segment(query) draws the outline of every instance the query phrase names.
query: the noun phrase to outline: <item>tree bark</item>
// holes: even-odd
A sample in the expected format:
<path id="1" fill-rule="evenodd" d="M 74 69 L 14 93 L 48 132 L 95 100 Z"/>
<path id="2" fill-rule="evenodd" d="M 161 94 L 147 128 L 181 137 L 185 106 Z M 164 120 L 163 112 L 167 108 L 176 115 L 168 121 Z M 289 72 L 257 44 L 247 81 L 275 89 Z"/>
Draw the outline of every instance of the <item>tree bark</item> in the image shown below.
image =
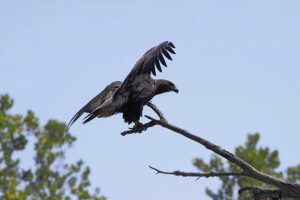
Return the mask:
<path id="1" fill-rule="evenodd" d="M 242 172 L 231 172 L 223 173 L 219 174 L 214 172 L 201 173 L 185 172 L 178 171 L 170 172 L 166 172 L 162 171 L 150 166 L 150 168 L 154 170 L 158 173 L 165 174 L 188 177 L 188 176 L 197 177 L 203 177 L 226 176 L 248 176 L 263 182 L 274 186 L 278 188 L 278 190 L 261 188 L 257 187 L 248 187 L 240 189 L 239 193 L 246 191 L 246 190 L 251 191 L 255 199 L 262 197 L 267 197 L 271 199 L 278 199 L 286 197 L 289 198 L 300 198 L 300 185 L 295 183 L 285 181 L 269 175 L 263 173 L 257 170 L 247 162 L 238 157 L 221 147 L 207 140 L 178 127 L 167 122 L 162 113 L 155 105 L 151 104 L 146 104 L 157 113 L 160 118 L 161 119 L 157 120 L 151 117 L 145 116 L 152 121 L 144 125 L 144 130 L 131 130 L 122 132 L 123 136 L 130 134 L 136 133 L 140 133 L 148 128 L 158 125 L 164 128 L 168 129 L 200 144 L 222 157 L 230 161 L 238 166 L 242 169 Z"/>

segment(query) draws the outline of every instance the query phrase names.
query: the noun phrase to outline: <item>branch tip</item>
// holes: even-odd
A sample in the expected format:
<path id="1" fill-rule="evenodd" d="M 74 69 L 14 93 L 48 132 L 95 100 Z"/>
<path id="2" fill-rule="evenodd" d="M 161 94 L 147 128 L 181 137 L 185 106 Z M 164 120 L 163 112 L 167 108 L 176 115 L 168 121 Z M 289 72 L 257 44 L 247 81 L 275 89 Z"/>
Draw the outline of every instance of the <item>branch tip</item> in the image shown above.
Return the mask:
<path id="1" fill-rule="evenodd" d="M 145 124 L 144 123 L 145 129 L 157 125 L 159 125 L 183 136 L 189 139 L 202 145 L 211 151 L 240 167 L 243 170 L 240 172 L 215 172 L 213 171 L 200 173 L 190 172 L 175 171 L 171 172 L 165 172 L 151 166 L 148 167 L 156 172 L 156 174 L 165 174 L 186 177 L 196 177 L 198 181 L 202 176 L 207 178 L 211 177 L 232 176 L 245 176 L 250 177 L 265 183 L 275 186 L 280 189 L 268 189 L 256 187 L 246 187 L 239 190 L 239 194 L 240 194 L 246 191 L 251 191 L 255 199 L 266 198 L 272 199 L 274 200 L 282 198 L 280 197 L 296 198 L 300 198 L 300 185 L 295 183 L 288 182 L 269 175 L 263 173 L 257 170 L 252 166 L 248 163 L 235 155 L 219 146 L 216 145 L 205 139 L 191 133 L 183 129 L 173 125 L 167 122 L 162 113 L 153 103 L 146 104 L 159 116 L 159 120 L 153 118 L 147 115 L 144 116 L 151 121 Z M 124 136 L 128 134 L 137 133 L 142 131 L 133 130 L 130 130 L 120 133 Z"/>

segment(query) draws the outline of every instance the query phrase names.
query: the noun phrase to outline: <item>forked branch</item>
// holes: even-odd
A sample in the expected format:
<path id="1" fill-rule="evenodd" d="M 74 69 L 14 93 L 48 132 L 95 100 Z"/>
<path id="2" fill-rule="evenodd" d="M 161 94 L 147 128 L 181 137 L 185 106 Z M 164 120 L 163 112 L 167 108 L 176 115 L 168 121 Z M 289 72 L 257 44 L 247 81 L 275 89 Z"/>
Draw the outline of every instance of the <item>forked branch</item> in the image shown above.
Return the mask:
<path id="1" fill-rule="evenodd" d="M 219 146 L 214 144 L 207 140 L 191 133 L 183 129 L 173 125 L 167 122 L 164 117 L 162 113 L 155 105 L 151 104 L 147 105 L 159 115 L 160 119 L 158 120 L 153 118 L 149 116 L 145 116 L 152 121 L 145 124 L 147 128 L 157 125 L 161 126 L 172 131 L 181 135 L 202 145 L 220 156 L 230 161 L 238 166 L 242 169 L 242 172 L 233 172 L 218 174 L 214 172 L 198 173 L 183 172 L 179 171 L 169 172 L 165 172 L 152 167 L 149 167 L 154 170 L 158 173 L 165 174 L 180 176 L 189 177 L 202 177 L 225 176 L 248 176 L 263 182 L 274 186 L 278 188 L 279 190 L 264 189 L 256 187 L 249 187 L 241 189 L 240 192 L 247 191 L 245 190 L 251 191 L 256 199 L 262 196 L 267 197 L 271 199 L 275 199 L 278 197 L 296 198 L 300 198 L 300 185 L 295 183 L 288 182 L 271 176 L 263 173 L 255 169 L 255 168 L 245 161 L 226 150 Z M 140 132 L 135 130 L 131 130 L 121 133 L 125 135 L 138 132 Z"/>

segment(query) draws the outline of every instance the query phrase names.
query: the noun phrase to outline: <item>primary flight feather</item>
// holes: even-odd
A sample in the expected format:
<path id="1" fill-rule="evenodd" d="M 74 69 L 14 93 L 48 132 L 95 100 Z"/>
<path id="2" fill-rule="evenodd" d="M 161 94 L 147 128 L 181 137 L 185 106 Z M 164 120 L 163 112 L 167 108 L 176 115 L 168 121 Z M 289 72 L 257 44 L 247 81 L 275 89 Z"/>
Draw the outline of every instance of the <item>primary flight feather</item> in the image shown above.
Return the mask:
<path id="1" fill-rule="evenodd" d="M 174 49 L 175 47 L 172 42 L 166 41 L 150 49 L 139 59 L 123 82 L 119 81 L 112 82 L 101 92 L 90 101 L 76 113 L 67 125 L 66 131 L 68 131 L 73 123 L 84 113 L 89 113 L 84 119 L 83 123 L 86 123 L 97 117 L 99 118 L 104 117 L 108 117 L 118 113 L 122 113 L 125 122 L 130 123 L 134 122 L 135 124 L 134 128 L 138 129 L 142 124 L 138 121 L 142 115 L 143 107 L 155 96 L 162 93 L 174 91 L 178 94 L 178 90 L 174 84 L 170 81 L 161 79 L 157 80 L 151 78 L 151 74 L 156 75 L 156 69 L 162 73 L 161 65 L 167 67 L 164 57 L 172 61 L 170 54 L 175 54 Z"/>

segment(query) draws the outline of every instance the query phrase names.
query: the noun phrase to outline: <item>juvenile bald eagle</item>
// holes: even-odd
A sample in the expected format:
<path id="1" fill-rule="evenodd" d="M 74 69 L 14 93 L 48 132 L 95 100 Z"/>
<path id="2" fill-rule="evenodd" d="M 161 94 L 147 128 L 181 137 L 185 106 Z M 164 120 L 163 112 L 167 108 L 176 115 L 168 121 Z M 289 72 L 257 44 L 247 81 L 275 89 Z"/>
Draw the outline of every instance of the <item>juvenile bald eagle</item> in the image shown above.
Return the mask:
<path id="1" fill-rule="evenodd" d="M 133 122 L 135 123 L 134 128 L 138 129 L 142 124 L 138 121 L 142 115 L 143 107 L 155 96 L 162 93 L 173 91 L 178 93 L 178 90 L 174 84 L 167 80 L 155 80 L 151 78 L 151 72 L 155 77 L 157 68 L 161 73 L 162 71 L 161 64 L 166 67 L 167 67 L 164 56 L 170 60 L 172 59 L 169 53 L 175 54 L 174 49 L 175 47 L 172 42 L 166 41 L 150 49 L 139 59 L 123 82 L 119 81 L 112 82 L 101 92 L 76 113 L 67 125 L 66 131 L 68 131 L 71 125 L 84 113 L 89 113 L 84 119 L 83 123 L 85 124 L 95 118 L 108 117 L 118 113 L 123 113 L 124 121 L 129 124 Z"/>

